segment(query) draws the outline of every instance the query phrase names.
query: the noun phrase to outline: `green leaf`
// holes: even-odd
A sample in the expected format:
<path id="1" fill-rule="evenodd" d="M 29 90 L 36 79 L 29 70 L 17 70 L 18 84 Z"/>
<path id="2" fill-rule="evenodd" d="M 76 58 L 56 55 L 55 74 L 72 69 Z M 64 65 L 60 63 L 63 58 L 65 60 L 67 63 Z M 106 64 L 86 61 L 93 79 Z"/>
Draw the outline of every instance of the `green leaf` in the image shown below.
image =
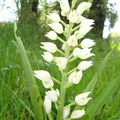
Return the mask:
<path id="1" fill-rule="evenodd" d="M 99 67 L 97 72 L 93 78 L 92 79 L 87 86 L 85 90 L 85 92 L 89 91 L 93 92 L 94 89 L 96 84 L 98 81 L 99 77 L 101 73 L 105 67 L 108 61 L 112 54 L 113 54 L 114 50 L 116 50 L 116 48 L 118 44 L 117 44 L 115 48 L 110 51 L 105 57 Z"/>
<path id="2" fill-rule="evenodd" d="M 87 108 L 86 114 L 88 115 L 88 119 L 86 120 L 94 120 L 94 118 L 98 111 L 102 108 L 105 103 L 106 105 L 107 100 L 108 102 L 109 97 L 110 97 L 114 94 L 116 90 L 119 85 L 120 81 L 120 77 L 118 75 L 118 77 L 111 79 L 111 80 L 108 85 L 104 88 L 103 89 L 99 94 L 98 97 L 97 95 L 95 100 L 94 98 L 93 104 L 89 105 L 88 110 Z"/>
<path id="3" fill-rule="evenodd" d="M 37 85 L 37 84 L 34 78 L 33 71 L 32 69 L 29 61 L 24 47 L 20 37 L 16 35 L 17 26 L 15 22 L 14 27 L 14 32 L 16 40 L 17 45 L 20 52 L 20 53 L 24 67 L 25 71 L 26 79 L 27 80 L 28 88 L 32 102 L 35 115 L 35 120 L 43 120 L 43 106 L 42 106 L 43 104 L 42 99 L 39 92 Z"/>

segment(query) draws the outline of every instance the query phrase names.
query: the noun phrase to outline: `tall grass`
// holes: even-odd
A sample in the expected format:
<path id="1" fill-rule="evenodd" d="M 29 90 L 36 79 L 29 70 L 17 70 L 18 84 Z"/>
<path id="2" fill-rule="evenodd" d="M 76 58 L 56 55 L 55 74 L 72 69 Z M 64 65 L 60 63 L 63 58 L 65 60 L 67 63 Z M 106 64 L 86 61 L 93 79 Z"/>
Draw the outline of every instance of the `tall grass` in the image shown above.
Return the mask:
<path id="1" fill-rule="evenodd" d="M 14 41 L 15 41 L 13 30 L 13 24 L 7 24 L 3 25 L 0 25 L 0 62 L 0 115 L 0 120 L 30 120 L 34 119 L 34 114 L 32 105 L 28 91 L 26 86 L 27 86 L 25 75 L 25 73 L 20 57 L 18 49 Z M 88 104 L 88 118 L 92 120 L 115 120 L 120 119 L 120 88 L 115 86 L 120 84 L 120 80 L 119 74 L 120 70 L 120 52 L 116 50 L 114 50 L 114 51 L 109 58 L 108 61 L 105 66 L 98 78 L 99 79 L 97 83 L 93 92 L 93 100 L 92 102 Z M 70 87 L 67 92 L 67 96 L 71 95 L 71 99 L 76 95 L 84 90 L 86 86 L 85 87 L 85 82 L 87 83 L 92 79 L 96 72 L 99 68 L 100 64 L 104 57 L 109 51 L 107 48 L 107 41 L 102 42 L 104 43 L 97 42 L 97 44 L 95 50 L 96 58 L 93 59 L 95 63 L 95 64 L 91 69 L 87 70 L 84 76 L 82 81 L 80 83 L 82 87 L 80 89 L 79 85 Z M 23 42 L 27 50 L 27 54 L 31 64 L 33 68 L 39 68 L 54 72 L 54 76 L 58 78 L 59 80 L 59 73 L 56 73 L 56 67 L 48 64 L 44 62 L 40 56 L 41 55 L 41 51 L 39 47 L 39 41 L 35 42 L 31 40 L 31 44 L 28 42 L 24 40 Z M 41 96 L 43 97 L 44 93 L 44 89 L 40 89 Z M 42 87 L 41 83 L 37 82 L 38 84 L 38 88 Z M 99 97 L 101 97 L 102 96 L 101 102 L 100 100 L 99 102 Z M 111 89 L 111 93 L 107 91 Z M 73 89 L 72 94 L 70 91 Z M 23 33 L 21 31 L 21 37 Z M 29 39 L 31 35 L 29 33 Z M 36 34 L 32 35 L 36 37 Z M 70 102 L 67 99 L 66 102 Z M 83 118 L 83 120 L 86 120 L 86 118 Z M 95 113 L 94 115 L 93 117 L 93 113 Z M 50 68 L 47 67 L 49 66 Z"/>

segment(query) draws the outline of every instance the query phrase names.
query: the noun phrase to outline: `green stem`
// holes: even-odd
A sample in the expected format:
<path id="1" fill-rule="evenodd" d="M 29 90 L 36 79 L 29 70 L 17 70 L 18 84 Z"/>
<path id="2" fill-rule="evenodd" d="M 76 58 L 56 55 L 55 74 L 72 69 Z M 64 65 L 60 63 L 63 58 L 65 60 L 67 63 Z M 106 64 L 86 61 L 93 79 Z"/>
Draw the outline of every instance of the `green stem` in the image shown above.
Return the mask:
<path id="1" fill-rule="evenodd" d="M 72 62 L 78 58 L 79 57 L 73 57 L 72 60 L 71 58 L 69 62 Z"/>
<path id="2" fill-rule="evenodd" d="M 77 67 L 75 67 L 75 68 L 68 72 L 68 75 L 72 73 L 73 72 L 79 68 Z"/>
<path id="3" fill-rule="evenodd" d="M 55 82 L 59 84 L 61 84 L 61 82 L 55 78 L 51 77 L 51 79 Z"/>
<path id="4" fill-rule="evenodd" d="M 67 81 L 67 77 L 68 65 L 67 66 L 65 70 L 61 72 L 62 74 L 62 81 L 60 91 L 60 101 L 58 107 L 58 109 L 57 120 L 62 120 L 63 118 L 64 102 L 65 100 L 66 89 L 65 86 Z M 65 56 L 68 60 L 69 56 L 70 49 L 68 45 L 66 45 Z"/>
<path id="5" fill-rule="evenodd" d="M 76 27 L 72 29 L 73 32 L 80 28 L 80 25 L 76 26 Z"/>
<path id="6" fill-rule="evenodd" d="M 73 106 L 77 103 L 73 102 L 69 104 L 64 107 L 65 110 L 67 108 Z"/>
<path id="7" fill-rule="evenodd" d="M 58 37 L 57 37 L 59 41 L 63 43 L 64 45 L 65 42 L 62 38 Z"/>
<path id="8" fill-rule="evenodd" d="M 50 114 L 48 116 L 49 120 L 53 120 Z"/>
<path id="9" fill-rule="evenodd" d="M 71 118 L 67 118 L 64 120 L 73 120 Z"/>
<path id="10" fill-rule="evenodd" d="M 62 80 L 60 92 L 60 103 L 59 101 L 58 111 L 57 120 L 62 120 L 63 116 L 64 103 L 66 91 L 65 87 L 67 76 L 65 72 L 63 72 L 62 75 Z"/>
<path id="11" fill-rule="evenodd" d="M 57 49 L 57 52 L 64 56 L 64 54 L 61 50 Z"/>
<path id="12" fill-rule="evenodd" d="M 74 84 L 68 81 L 67 82 L 65 86 L 66 90 L 67 89 L 73 85 Z"/>
<path id="13" fill-rule="evenodd" d="M 72 53 L 69 57 L 69 61 L 73 55 Z"/>
<path id="14" fill-rule="evenodd" d="M 66 23 L 64 21 L 60 20 L 60 21 L 66 28 Z"/>

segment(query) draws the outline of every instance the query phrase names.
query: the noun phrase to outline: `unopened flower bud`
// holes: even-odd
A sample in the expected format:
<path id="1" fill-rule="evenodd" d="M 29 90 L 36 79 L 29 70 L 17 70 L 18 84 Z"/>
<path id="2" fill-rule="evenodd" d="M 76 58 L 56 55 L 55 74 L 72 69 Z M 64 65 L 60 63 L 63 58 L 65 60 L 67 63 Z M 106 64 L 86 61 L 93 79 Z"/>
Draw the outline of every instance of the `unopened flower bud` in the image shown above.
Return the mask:
<path id="1" fill-rule="evenodd" d="M 90 48 L 91 49 L 88 48 L 84 48 L 83 50 L 82 48 L 78 56 L 80 59 L 86 59 L 90 57 L 96 55 L 92 53 L 91 52 L 92 49 Z"/>
<path id="2" fill-rule="evenodd" d="M 79 4 L 76 10 L 77 12 L 77 13 L 81 15 L 83 12 L 91 7 L 91 3 L 87 2 L 83 2 Z"/>
<path id="3" fill-rule="evenodd" d="M 42 81 L 43 86 L 47 89 L 52 88 L 54 86 L 54 82 L 50 79 L 48 80 Z"/>
<path id="4" fill-rule="evenodd" d="M 57 102 L 59 95 L 59 90 L 58 89 L 56 90 L 51 90 L 47 92 L 46 93 L 46 94 L 51 101 L 53 102 Z"/>
<path id="5" fill-rule="evenodd" d="M 60 34 L 64 33 L 63 32 L 63 26 L 59 23 L 55 22 L 48 25 L 57 33 Z"/>
<path id="6" fill-rule="evenodd" d="M 63 117 L 64 119 L 68 117 L 70 113 L 70 107 L 68 107 L 64 109 L 63 113 Z"/>
<path id="7" fill-rule="evenodd" d="M 45 111 L 48 115 L 51 111 L 51 102 L 47 96 L 45 96 L 45 99 L 43 104 L 44 106 Z"/>
<path id="8" fill-rule="evenodd" d="M 88 38 L 87 38 L 83 40 L 80 44 L 82 48 L 89 48 L 95 45 L 95 41 Z"/>
<path id="9" fill-rule="evenodd" d="M 48 62 L 52 62 L 54 58 L 52 54 L 49 52 L 44 52 L 42 56 L 43 56 L 44 60 L 46 60 Z"/>
<path id="10" fill-rule="evenodd" d="M 47 14 L 48 19 L 52 20 L 54 22 L 60 22 L 60 16 L 56 13 L 52 13 L 48 15 Z"/>
<path id="11" fill-rule="evenodd" d="M 74 84 L 78 84 L 82 78 L 82 71 L 78 71 L 78 72 L 75 71 L 73 72 L 69 75 L 68 80 L 69 82 Z"/>
<path id="12" fill-rule="evenodd" d="M 76 104 L 81 105 L 79 106 L 83 106 L 86 105 L 89 101 L 90 100 L 92 99 L 90 98 L 88 98 L 88 97 L 90 93 L 91 92 L 85 92 L 87 93 L 83 93 L 76 96 L 75 99 Z"/>
<path id="13" fill-rule="evenodd" d="M 75 48 L 73 51 L 73 56 L 75 57 L 79 55 L 81 51 L 81 49 L 79 48 Z"/>
<path id="14" fill-rule="evenodd" d="M 68 20 L 72 23 L 80 23 L 80 17 L 77 13 L 76 10 L 73 10 L 72 12 L 71 10 L 68 16 Z"/>
<path id="15" fill-rule="evenodd" d="M 93 62 L 91 61 L 83 61 L 79 63 L 78 68 L 78 69 L 83 71 L 87 69 L 93 65 Z"/>
<path id="16" fill-rule="evenodd" d="M 51 77 L 50 73 L 48 71 L 42 70 L 35 70 L 34 72 L 34 76 L 39 79 L 45 81 L 45 80 L 49 80 Z"/>
<path id="17" fill-rule="evenodd" d="M 70 8 L 68 0 L 60 0 L 60 5 L 62 12 L 61 10 L 61 14 L 64 16 L 67 16 L 68 12 L 69 14 Z"/>
<path id="18" fill-rule="evenodd" d="M 41 80 L 44 87 L 48 89 L 48 88 L 52 88 L 54 84 L 52 80 L 51 81 L 51 77 L 50 73 L 44 70 L 37 70 L 35 71 L 34 72 L 34 76 L 40 80 Z"/>
<path id="19" fill-rule="evenodd" d="M 57 38 L 57 34 L 53 31 L 49 31 L 51 32 L 48 32 L 45 36 L 52 40 L 56 40 Z"/>
<path id="20" fill-rule="evenodd" d="M 57 51 L 57 47 L 54 43 L 48 42 L 42 42 L 40 43 L 44 46 L 39 46 L 42 48 L 52 53 L 55 53 Z"/>
<path id="21" fill-rule="evenodd" d="M 77 119 L 83 117 L 85 114 L 85 110 L 84 109 L 82 110 L 76 110 L 72 112 L 71 117 L 73 119 Z"/>

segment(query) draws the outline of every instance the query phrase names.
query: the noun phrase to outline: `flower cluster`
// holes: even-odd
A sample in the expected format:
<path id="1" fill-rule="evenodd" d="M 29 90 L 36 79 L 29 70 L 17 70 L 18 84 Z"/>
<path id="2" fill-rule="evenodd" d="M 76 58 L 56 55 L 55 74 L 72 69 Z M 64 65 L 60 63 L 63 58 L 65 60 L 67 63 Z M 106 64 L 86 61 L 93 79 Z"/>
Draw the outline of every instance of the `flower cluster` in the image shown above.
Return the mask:
<path id="1" fill-rule="evenodd" d="M 42 70 L 35 70 L 34 73 L 35 77 L 39 79 L 47 90 L 45 94 L 44 103 L 44 107 L 47 114 L 50 114 L 52 107 L 52 101 L 55 105 L 58 112 L 58 119 L 60 115 L 63 115 L 61 119 L 71 117 L 69 118 L 74 119 L 81 118 L 84 114 L 85 116 L 85 109 L 83 109 L 79 110 L 79 109 L 71 111 L 72 104 L 73 105 L 78 105 L 82 107 L 83 106 L 87 104 L 91 98 L 92 97 L 88 97 L 90 94 L 90 92 L 80 93 L 82 94 L 77 95 L 73 101 L 74 102 L 69 105 L 63 106 L 61 105 L 65 103 L 60 103 L 66 101 L 61 99 L 65 94 L 67 92 L 64 92 L 69 85 L 78 84 L 79 84 L 81 79 L 82 79 L 83 73 L 86 69 L 90 68 L 93 64 L 93 62 L 89 60 L 85 60 L 95 55 L 90 51 L 92 51 L 92 47 L 95 45 L 95 41 L 91 39 L 87 38 L 85 38 L 85 35 L 92 29 L 94 24 L 94 20 L 85 18 L 85 17 L 81 15 L 83 14 L 85 10 L 89 9 L 91 7 L 91 3 L 85 2 L 80 3 L 77 8 L 78 9 L 71 9 L 68 0 L 60 0 L 61 14 L 62 16 L 66 17 L 69 22 L 69 24 L 64 23 L 61 19 L 58 13 L 51 13 L 47 15 L 48 19 L 52 22 L 48 24 L 49 26 L 52 30 L 48 32 L 45 36 L 51 40 L 52 41 L 50 42 L 41 42 L 41 46 L 40 47 L 46 51 L 44 52 L 43 52 L 42 56 L 44 60 L 50 63 L 53 62 L 57 65 L 59 70 L 60 70 L 62 78 L 62 80 L 60 81 L 52 77 L 48 71 Z M 69 71 L 68 66 L 71 62 L 77 60 L 75 59 L 80 59 L 81 62 L 78 65 L 78 66 L 73 69 Z M 54 41 L 57 40 L 61 42 L 62 44 L 61 49 L 58 49 L 57 45 L 55 43 L 51 42 Z M 61 87 L 60 93 L 58 89 L 54 90 L 54 82 L 58 83 Z M 59 52 L 62 56 L 56 56 L 55 52 Z M 64 34 L 64 38 L 60 38 L 60 34 Z M 65 89 L 64 91 L 61 89 Z"/>

